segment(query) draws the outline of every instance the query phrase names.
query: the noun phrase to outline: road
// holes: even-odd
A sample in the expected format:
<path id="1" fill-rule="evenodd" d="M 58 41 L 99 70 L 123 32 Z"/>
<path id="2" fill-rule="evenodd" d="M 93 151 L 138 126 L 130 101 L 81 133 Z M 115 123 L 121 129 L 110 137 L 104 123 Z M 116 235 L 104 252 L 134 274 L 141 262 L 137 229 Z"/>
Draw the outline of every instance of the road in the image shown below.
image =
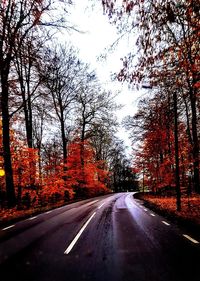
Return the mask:
<path id="1" fill-rule="evenodd" d="M 131 193 L 120 193 L 103 196 L 74 203 L 36 216 L 9 226 L 0 230 L 0 281 L 7 281 L 95 281 L 185 281 L 200 281 L 200 250 L 199 237 L 195 237 L 143 206 L 139 200 L 134 199 Z"/>

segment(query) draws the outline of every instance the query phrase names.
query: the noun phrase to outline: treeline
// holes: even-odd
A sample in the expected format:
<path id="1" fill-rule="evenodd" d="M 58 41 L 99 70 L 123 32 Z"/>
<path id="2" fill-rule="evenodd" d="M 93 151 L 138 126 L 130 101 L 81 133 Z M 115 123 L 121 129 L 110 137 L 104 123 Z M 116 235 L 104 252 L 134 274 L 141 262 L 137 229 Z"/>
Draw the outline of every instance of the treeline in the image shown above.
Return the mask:
<path id="1" fill-rule="evenodd" d="M 148 90 L 148 97 L 142 99 L 139 105 L 139 109 L 135 116 L 126 118 L 125 123 L 126 127 L 131 130 L 131 134 L 134 141 L 139 140 L 140 144 L 135 158 L 135 164 L 142 175 L 146 185 L 153 191 L 158 191 L 164 189 L 175 190 L 177 197 L 177 210 L 181 209 L 181 191 L 186 189 L 189 195 L 192 190 L 200 194 L 199 175 L 199 150 L 200 128 L 199 108 L 200 102 L 199 96 L 200 92 L 200 21 L 199 0 L 165 1 L 160 0 L 156 1 L 152 0 L 142 1 L 124 1 L 121 7 L 115 5 L 115 1 L 103 1 L 104 10 L 108 12 L 109 16 L 124 29 L 124 22 L 130 31 L 137 32 L 138 36 L 137 40 L 138 60 L 137 65 L 133 64 L 134 50 L 124 61 L 123 68 L 118 75 L 119 80 L 126 80 L 132 83 L 138 83 Z"/>
<path id="2" fill-rule="evenodd" d="M 10 0 L 0 2 L 0 67 L 1 103 L 0 146 L 1 151 L 0 160 L 0 207 L 12 207 L 16 205 L 20 208 L 38 205 L 44 205 L 62 200 L 68 201 L 73 198 L 84 198 L 109 192 L 113 188 L 117 191 L 123 184 L 123 178 L 129 181 L 124 171 L 130 169 L 130 164 L 126 159 L 124 145 L 114 136 L 118 126 L 115 114 L 117 107 L 114 101 L 114 94 L 102 88 L 94 71 L 91 71 L 89 66 L 81 61 L 73 47 L 58 44 L 55 35 L 61 29 L 73 28 L 67 21 L 67 12 L 70 1 L 57 1 L 44 0 L 40 1 L 22 0 L 18 1 Z M 117 174 L 119 170 L 122 174 Z"/>

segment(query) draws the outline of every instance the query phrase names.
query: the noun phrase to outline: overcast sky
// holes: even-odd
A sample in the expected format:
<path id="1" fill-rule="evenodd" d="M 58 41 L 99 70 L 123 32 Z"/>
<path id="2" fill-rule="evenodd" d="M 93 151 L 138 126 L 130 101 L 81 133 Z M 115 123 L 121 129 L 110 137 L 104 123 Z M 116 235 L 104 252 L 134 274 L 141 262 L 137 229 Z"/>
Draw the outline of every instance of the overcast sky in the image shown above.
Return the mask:
<path id="1" fill-rule="evenodd" d="M 122 65 L 120 58 L 124 57 L 130 50 L 130 47 L 134 48 L 133 41 L 130 45 L 130 40 L 122 40 L 118 45 L 113 52 L 109 52 L 105 60 L 99 60 L 99 56 L 105 53 L 105 49 L 111 46 L 119 36 L 116 31 L 116 27 L 110 24 L 107 16 L 103 14 L 101 3 L 101 1 L 97 1 L 95 6 L 92 10 L 92 5 L 95 1 L 87 0 L 75 0 L 74 6 L 71 10 L 70 22 L 72 22 L 83 33 L 75 32 L 70 32 L 70 40 L 74 46 L 78 48 L 81 59 L 86 62 L 90 63 L 92 69 L 95 69 L 104 87 L 121 92 L 117 98 L 117 102 L 124 105 L 123 109 L 116 113 L 120 121 L 127 115 L 133 115 L 137 109 L 138 98 L 142 93 L 136 90 L 129 90 L 127 86 L 117 82 L 111 82 L 110 77 L 111 73 L 118 72 Z M 128 134 L 122 127 L 119 133 L 119 137 L 124 140 L 126 145 L 129 146 L 128 152 L 130 152 L 131 143 L 128 139 Z"/>

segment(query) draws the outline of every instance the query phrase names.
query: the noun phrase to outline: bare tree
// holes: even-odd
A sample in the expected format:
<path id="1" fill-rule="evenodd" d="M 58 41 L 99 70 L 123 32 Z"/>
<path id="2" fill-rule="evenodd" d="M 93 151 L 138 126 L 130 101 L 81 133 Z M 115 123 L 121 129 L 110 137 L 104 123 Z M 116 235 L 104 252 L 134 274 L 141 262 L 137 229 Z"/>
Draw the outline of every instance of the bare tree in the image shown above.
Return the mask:
<path id="1" fill-rule="evenodd" d="M 67 157 L 67 145 L 68 139 L 67 130 L 70 125 L 70 120 L 71 116 L 70 113 L 74 107 L 75 97 L 80 86 L 85 71 L 85 67 L 80 62 L 75 51 L 71 48 L 68 49 L 60 46 L 57 46 L 53 51 L 49 50 L 46 56 L 47 58 L 45 66 L 42 74 L 43 76 L 44 83 L 48 90 L 52 98 L 52 101 L 55 112 L 56 115 L 60 124 L 61 137 L 62 141 L 63 153 L 63 160 L 65 164 Z"/>

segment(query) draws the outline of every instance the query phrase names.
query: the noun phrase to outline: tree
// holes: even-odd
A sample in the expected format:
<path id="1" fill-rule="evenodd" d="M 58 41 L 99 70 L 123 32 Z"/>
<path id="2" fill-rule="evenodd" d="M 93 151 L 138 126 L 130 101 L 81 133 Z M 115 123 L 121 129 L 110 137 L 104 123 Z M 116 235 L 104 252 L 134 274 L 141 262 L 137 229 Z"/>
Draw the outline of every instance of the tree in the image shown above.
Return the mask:
<path id="1" fill-rule="evenodd" d="M 24 39 L 23 43 L 21 43 L 21 47 L 19 48 L 15 44 L 15 57 L 14 62 L 17 75 L 17 79 L 19 82 L 19 96 L 21 96 L 21 102 L 18 108 L 16 108 L 12 114 L 13 115 L 22 108 L 23 108 L 26 133 L 27 144 L 29 148 L 33 148 L 34 143 L 33 138 L 33 114 L 34 100 L 40 96 L 42 91 L 38 91 L 39 87 L 41 84 L 41 80 L 38 73 L 39 65 L 41 64 L 41 60 L 39 52 L 41 50 L 43 42 L 35 37 L 34 31 L 28 37 Z M 15 92 L 18 85 L 14 84 L 15 89 L 12 91 Z M 16 103 L 16 93 L 14 97 Z"/>
<path id="2" fill-rule="evenodd" d="M 28 33 L 38 22 L 42 14 L 46 7 L 42 1 L 26 1 L 28 0 L 20 1 L 10 1 L 1 1 L 1 14 L 0 18 L 1 24 L 0 34 L 1 38 L 0 47 L 0 61 L 1 69 L 0 67 L 1 85 L 1 104 L 3 127 L 3 138 L 4 158 L 4 162 L 6 177 L 7 198 L 9 207 L 15 205 L 16 200 L 15 195 L 13 180 L 13 176 L 11 160 L 10 141 L 10 122 L 8 104 L 9 106 L 9 77 L 11 66 L 14 56 L 14 50 L 15 44 L 18 38 L 21 38 L 17 48 L 20 48 L 22 44 L 24 39 Z"/>
<path id="3" fill-rule="evenodd" d="M 151 87 L 163 82 L 166 77 L 171 81 L 170 77 L 174 77 L 174 84 L 179 94 L 184 92 L 184 100 L 188 99 L 190 103 L 184 103 L 187 107 L 186 115 L 188 127 L 188 133 L 192 147 L 193 170 L 194 176 L 194 186 L 196 191 L 199 192 L 199 148 L 197 108 L 198 100 L 200 72 L 199 63 L 199 13 L 197 6 L 197 2 L 192 0 L 188 1 L 154 1 L 136 1 L 123 1 L 121 6 L 117 5 L 115 1 L 102 1 L 104 9 L 113 19 L 113 22 L 122 23 L 125 19 L 129 30 L 137 29 L 139 35 L 138 37 L 137 44 L 140 55 L 136 66 L 132 66 L 132 55 L 123 61 L 123 67 L 118 76 L 118 80 L 126 80 L 131 83 L 136 82 L 140 82 L 145 79 L 148 81 Z M 189 116 L 188 112 L 192 113 Z"/>
<path id="4" fill-rule="evenodd" d="M 43 145 L 43 148 L 41 153 L 42 171 L 42 180 L 38 196 L 41 203 L 46 204 L 51 201 L 55 203 L 58 200 L 63 199 L 65 191 L 71 192 L 66 187 L 64 179 L 64 171 L 63 166 L 62 147 L 60 137 L 59 139 L 56 132 L 52 139 L 48 139 Z"/>
<path id="5" fill-rule="evenodd" d="M 118 108 L 114 101 L 114 96 L 112 92 L 103 90 L 96 77 L 94 73 L 87 73 L 85 79 L 76 95 L 76 105 L 75 109 L 77 118 L 76 119 L 77 128 L 80 133 L 80 137 L 82 141 L 88 138 L 93 137 L 96 130 L 98 126 L 104 126 L 104 128 L 109 127 L 111 128 L 117 125 L 116 118 L 113 113 Z"/>
<path id="6" fill-rule="evenodd" d="M 124 145 L 123 141 L 120 140 L 115 137 L 110 144 L 110 148 L 108 150 L 109 155 L 108 156 L 108 163 L 111 176 L 110 183 L 111 188 L 116 192 L 126 191 L 129 190 L 133 190 L 137 188 L 137 184 L 136 173 L 132 170 L 132 166 L 130 161 L 131 160 L 127 158 L 126 153 L 126 148 Z"/>
<path id="7" fill-rule="evenodd" d="M 97 126 L 101 126 L 103 123 L 105 127 L 106 126 L 115 124 L 115 119 L 113 116 L 113 110 L 117 108 L 113 100 L 113 96 L 111 92 L 107 92 L 101 89 L 101 87 L 98 81 L 94 72 L 88 73 L 86 75 L 80 88 L 76 95 L 76 105 L 75 110 L 77 118 L 76 118 L 75 122 L 77 126 L 77 131 L 80 136 L 81 143 L 81 157 L 82 171 L 84 174 L 84 141 L 90 139 L 94 140 L 95 136 L 94 135 L 96 131 Z"/>
<path id="8" fill-rule="evenodd" d="M 111 148 L 112 150 L 114 136 L 117 129 L 117 124 L 113 124 L 111 120 L 106 120 L 109 121 L 106 125 L 106 122 L 97 123 L 93 124 L 92 129 L 92 134 L 91 132 L 89 141 L 95 151 L 95 156 L 97 161 L 102 160 L 106 162 L 107 163 L 109 163 L 110 158 L 110 154 Z"/>
<path id="9" fill-rule="evenodd" d="M 42 74 L 45 85 L 51 94 L 56 116 L 59 120 L 63 150 L 63 161 L 66 162 L 67 156 L 67 149 L 68 137 L 66 134 L 70 119 L 70 113 L 75 102 L 75 98 L 80 87 L 81 82 L 83 78 L 85 70 L 85 66 L 80 62 L 75 51 L 71 48 L 68 49 L 61 46 L 59 47 L 57 46 L 52 52 L 50 49 L 46 55 L 48 57 L 47 61 L 44 66 L 43 72 Z"/>
<path id="10" fill-rule="evenodd" d="M 1 1 L 0 8 L 0 35 L 1 39 L 0 44 L 0 72 L 1 94 L 1 105 L 3 128 L 3 140 L 4 160 L 4 164 L 6 176 L 6 182 L 8 206 L 13 207 L 16 202 L 13 180 L 13 175 L 11 158 L 10 139 L 10 124 L 9 107 L 10 89 L 9 80 L 15 55 L 20 49 L 31 30 L 35 29 L 37 35 L 36 26 L 48 25 L 44 20 L 43 14 L 48 10 L 49 11 L 52 1 L 41 0 L 36 1 L 28 0 L 7 0 L 5 1 Z M 54 22 L 53 26 L 58 25 L 58 22 Z"/>
<path id="11" fill-rule="evenodd" d="M 66 183 L 68 188 L 73 188 L 74 193 L 76 198 L 82 198 L 107 193 L 109 189 L 105 186 L 108 180 L 109 173 L 105 168 L 105 164 L 101 161 L 96 161 L 94 151 L 89 142 L 85 141 L 84 142 L 78 138 L 76 138 L 70 143 L 69 148 L 69 154 L 67 164 L 67 179 Z M 84 159 L 84 167 L 82 164 L 82 159 Z M 84 150 L 81 149 L 84 144 Z"/>
<path id="12" fill-rule="evenodd" d="M 128 118 L 125 123 L 131 132 L 135 140 L 139 134 L 140 144 L 136 152 L 135 161 L 135 166 L 140 172 L 151 190 L 154 192 L 164 193 L 167 189 L 174 195 L 176 186 L 177 202 L 177 209 L 180 210 L 180 195 L 181 187 L 187 187 L 186 180 L 186 173 L 189 169 L 190 163 L 190 159 L 188 156 L 190 153 L 190 146 L 188 142 L 187 132 L 185 123 L 181 119 L 180 110 L 177 110 L 177 104 L 180 103 L 180 98 L 174 97 L 177 92 L 173 92 L 173 84 L 170 89 L 168 84 L 167 89 L 172 91 L 172 95 L 167 96 L 164 89 L 158 87 L 157 92 L 153 98 L 149 98 L 141 102 L 139 110 L 132 118 Z"/>

